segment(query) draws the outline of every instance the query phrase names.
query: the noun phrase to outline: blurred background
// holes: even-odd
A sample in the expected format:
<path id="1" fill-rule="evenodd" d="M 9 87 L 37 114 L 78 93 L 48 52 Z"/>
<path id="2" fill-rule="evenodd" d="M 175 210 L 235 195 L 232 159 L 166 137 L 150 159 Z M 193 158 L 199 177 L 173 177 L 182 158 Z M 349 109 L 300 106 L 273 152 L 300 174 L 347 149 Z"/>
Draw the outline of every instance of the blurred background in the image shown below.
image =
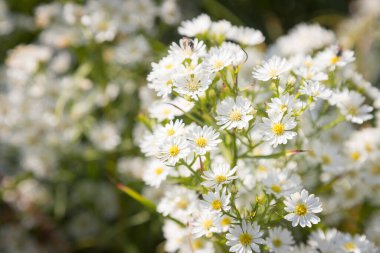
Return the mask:
<path id="1" fill-rule="evenodd" d="M 375 0 L 304 0 L 245 1 L 241 0 L 197 0 L 191 1 L 177 0 L 86 0 L 74 1 L 0 0 L 0 220 L 0 252 L 9 253 L 112 252 L 163 252 L 161 225 L 161 217 L 147 209 L 118 189 L 116 184 L 121 183 L 149 197 L 159 194 L 155 189 L 145 187 L 141 180 L 144 162 L 137 146 L 141 133 L 140 121 L 144 121 L 144 96 L 148 96 L 145 85 L 151 62 L 156 60 L 166 53 L 167 46 L 180 38 L 176 30 L 181 21 L 206 13 L 214 20 L 225 19 L 236 25 L 243 25 L 261 30 L 265 34 L 267 46 L 299 23 L 317 23 L 336 32 L 343 47 L 355 49 L 359 65 L 359 69 L 367 80 L 375 84 L 379 84 L 380 31 L 380 7 Z"/>

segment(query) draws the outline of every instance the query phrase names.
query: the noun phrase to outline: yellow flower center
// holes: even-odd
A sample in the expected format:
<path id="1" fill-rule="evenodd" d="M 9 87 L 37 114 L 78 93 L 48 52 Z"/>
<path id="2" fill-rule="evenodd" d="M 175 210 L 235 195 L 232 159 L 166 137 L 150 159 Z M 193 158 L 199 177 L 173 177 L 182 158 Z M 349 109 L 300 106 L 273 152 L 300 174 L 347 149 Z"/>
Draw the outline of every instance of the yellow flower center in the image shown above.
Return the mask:
<path id="1" fill-rule="evenodd" d="M 356 249 L 356 244 L 352 242 L 348 242 L 344 244 L 344 248 L 347 250 L 351 251 Z"/>
<path id="2" fill-rule="evenodd" d="M 330 165 L 331 163 L 331 158 L 327 155 L 322 155 L 321 160 L 322 158 L 322 164 L 326 165 Z"/>
<path id="3" fill-rule="evenodd" d="M 269 74 L 272 79 L 276 79 L 277 78 L 279 74 L 278 75 L 278 70 L 276 69 L 271 69 L 269 72 Z"/>
<path id="4" fill-rule="evenodd" d="M 294 211 L 298 216 L 302 216 L 306 214 L 307 212 L 307 206 L 306 208 L 305 204 L 301 203 L 299 204 L 297 204 L 295 208 L 295 211 Z"/>
<path id="5" fill-rule="evenodd" d="M 171 136 L 175 134 L 175 132 L 174 128 L 169 128 L 169 130 L 168 128 L 166 132 L 167 136 Z"/>
<path id="6" fill-rule="evenodd" d="M 176 145 L 174 145 L 170 147 L 169 151 L 169 155 L 173 157 L 178 155 L 180 151 L 179 147 Z"/>
<path id="7" fill-rule="evenodd" d="M 178 201 L 176 206 L 181 209 L 186 209 L 188 206 L 188 201 L 186 199 L 182 199 Z"/>
<path id="8" fill-rule="evenodd" d="M 169 63 L 171 64 L 168 64 L 164 66 L 166 70 L 167 69 L 168 70 L 173 68 L 173 64 Z"/>
<path id="9" fill-rule="evenodd" d="M 200 137 L 195 140 L 196 145 L 202 148 L 204 148 L 207 144 L 207 139 L 203 137 Z"/>
<path id="10" fill-rule="evenodd" d="M 213 225 L 213 221 L 209 219 L 205 220 L 204 220 L 202 224 L 202 225 L 205 230 L 209 230 Z"/>
<path id="11" fill-rule="evenodd" d="M 194 250 L 198 250 L 203 248 L 204 246 L 204 241 L 200 239 L 197 239 L 193 241 L 192 245 Z"/>
<path id="12" fill-rule="evenodd" d="M 158 175 L 162 174 L 163 170 L 164 172 L 163 168 L 160 167 L 155 169 L 155 174 Z"/>
<path id="13" fill-rule="evenodd" d="M 279 185 L 272 185 L 271 190 L 272 188 L 272 191 L 276 193 L 280 193 L 282 189 L 281 188 Z"/>
<path id="14" fill-rule="evenodd" d="M 331 64 L 335 64 L 339 62 L 340 61 L 340 57 L 335 55 L 330 59 Z"/>
<path id="15" fill-rule="evenodd" d="M 213 65 L 215 69 L 216 68 L 219 69 L 219 68 L 223 68 L 224 66 L 224 62 L 220 60 L 216 60 Z"/>
<path id="16" fill-rule="evenodd" d="M 163 109 L 162 113 L 165 115 L 169 115 L 171 112 L 171 110 L 166 108 L 164 109 Z"/>
<path id="17" fill-rule="evenodd" d="M 347 109 L 348 114 L 352 115 L 353 116 L 359 115 L 358 114 L 358 108 L 353 106 L 349 107 Z"/>
<path id="18" fill-rule="evenodd" d="M 220 184 L 226 181 L 227 179 L 228 178 L 224 175 L 218 175 L 215 177 L 215 181 L 219 184 Z"/>
<path id="19" fill-rule="evenodd" d="M 230 120 L 233 121 L 240 121 L 242 119 L 242 115 L 240 111 L 236 110 L 232 110 L 229 116 Z"/>
<path id="20" fill-rule="evenodd" d="M 285 127 L 282 123 L 275 123 L 272 128 L 273 133 L 276 135 L 282 135 L 284 133 Z"/>
<path id="21" fill-rule="evenodd" d="M 287 105 L 283 104 L 282 104 L 279 109 L 280 109 L 281 112 L 283 112 L 287 111 L 287 107 L 288 109 Z"/>
<path id="22" fill-rule="evenodd" d="M 186 87 L 189 91 L 194 92 L 198 90 L 199 89 L 199 85 L 198 81 L 194 80 L 189 81 L 186 85 Z"/>
<path id="23" fill-rule="evenodd" d="M 360 158 L 360 153 L 358 152 L 353 152 L 351 153 L 351 157 L 354 161 L 358 161 Z"/>
<path id="24" fill-rule="evenodd" d="M 239 238 L 239 242 L 244 246 L 247 246 L 251 244 L 253 240 L 252 235 L 247 233 L 244 233 L 240 234 Z"/>
<path id="25" fill-rule="evenodd" d="M 221 221 L 221 225 L 224 226 L 229 226 L 231 223 L 231 219 L 228 217 L 224 217 Z"/>
<path id="26" fill-rule="evenodd" d="M 212 201 L 211 205 L 214 210 L 220 210 L 222 208 L 222 204 L 220 200 L 216 200 Z"/>
<path id="27" fill-rule="evenodd" d="M 168 80 L 166 83 L 167 86 L 172 86 L 173 85 L 173 81 L 172 80 Z"/>
<path id="28" fill-rule="evenodd" d="M 281 247 L 282 243 L 282 242 L 279 238 L 275 238 L 272 242 L 274 247 L 278 248 Z"/>

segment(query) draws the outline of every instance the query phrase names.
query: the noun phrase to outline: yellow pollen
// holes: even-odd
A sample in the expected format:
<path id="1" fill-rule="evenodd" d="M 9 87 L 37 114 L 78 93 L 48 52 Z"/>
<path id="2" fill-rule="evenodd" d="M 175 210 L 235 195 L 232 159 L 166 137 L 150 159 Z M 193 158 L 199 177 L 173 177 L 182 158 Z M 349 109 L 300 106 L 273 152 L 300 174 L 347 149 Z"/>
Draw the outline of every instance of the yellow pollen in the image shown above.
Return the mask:
<path id="1" fill-rule="evenodd" d="M 223 226 L 227 226 L 231 224 L 231 219 L 228 217 L 224 217 L 221 221 L 221 225 Z"/>
<path id="2" fill-rule="evenodd" d="M 220 60 L 216 60 L 213 65 L 215 69 L 216 68 L 223 68 L 224 66 L 224 62 Z"/>
<path id="3" fill-rule="evenodd" d="M 163 109 L 162 113 L 165 115 L 169 115 L 171 112 L 171 110 L 166 108 L 164 109 Z"/>
<path id="4" fill-rule="evenodd" d="M 353 116 L 359 115 L 358 114 L 358 108 L 353 106 L 349 107 L 347 109 L 348 114 L 352 115 Z"/>
<path id="5" fill-rule="evenodd" d="M 258 169 L 258 171 L 263 173 L 267 172 L 267 168 L 265 166 L 261 165 L 259 165 L 257 169 Z"/>
<path id="6" fill-rule="evenodd" d="M 282 189 L 281 188 L 279 185 L 272 185 L 271 190 L 272 188 L 272 191 L 276 193 L 280 193 Z"/>
<path id="7" fill-rule="evenodd" d="M 160 167 L 155 169 L 155 174 L 158 175 L 162 174 L 163 170 L 164 169 Z"/>
<path id="8" fill-rule="evenodd" d="M 166 70 L 167 68 L 168 70 L 173 68 L 173 64 L 168 64 L 164 66 Z"/>
<path id="9" fill-rule="evenodd" d="M 282 123 L 275 123 L 274 125 L 273 123 L 272 130 L 275 135 L 282 135 L 284 133 L 285 127 Z"/>
<path id="10" fill-rule="evenodd" d="M 233 121 L 240 121 L 242 119 L 242 115 L 240 111 L 236 110 L 232 110 L 229 116 L 230 120 Z"/>
<path id="11" fill-rule="evenodd" d="M 344 244 L 344 248 L 347 250 L 351 251 L 356 249 L 356 244 L 352 242 L 348 242 Z"/>
<path id="12" fill-rule="evenodd" d="M 358 152 L 353 152 L 351 153 L 351 157 L 354 161 L 358 161 L 360 158 L 360 153 Z"/>
<path id="13" fill-rule="evenodd" d="M 279 109 L 280 109 L 281 112 L 283 112 L 287 111 L 287 107 L 288 109 L 287 105 L 283 104 L 282 104 Z"/>
<path id="14" fill-rule="evenodd" d="M 242 233 L 242 235 L 241 233 L 239 237 L 239 241 L 243 246 L 247 246 L 251 244 L 252 243 L 252 239 L 253 239 L 251 234 L 246 233 Z"/>
<path id="15" fill-rule="evenodd" d="M 299 204 L 297 204 L 295 208 L 295 211 L 294 212 L 299 216 L 305 216 L 303 215 L 307 214 L 307 206 L 306 208 L 305 204 L 301 203 Z"/>
<path id="16" fill-rule="evenodd" d="M 282 242 L 279 238 L 275 238 L 272 242 L 273 244 L 276 248 L 281 247 L 282 243 Z"/>
<path id="17" fill-rule="evenodd" d="M 198 90 L 199 88 L 199 83 L 195 80 L 191 80 L 190 82 L 186 83 L 186 88 L 190 91 L 194 92 Z"/>
<path id="18" fill-rule="evenodd" d="M 169 130 L 168 128 L 166 132 L 167 136 L 171 136 L 175 134 L 175 132 L 174 128 L 169 128 Z"/>
<path id="19" fill-rule="evenodd" d="M 203 221 L 202 225 L 204 229 L 209 230 L 213 225 L 213 221 L 211 220 L 207 220 Z"/>
<path id="20" fill-rule="evenodd" d="M 269 76 L 270 74 L 271 78 L 276 79 L 277 78 L 279 74 L 278 75 L 278 70 L 276 69 L 272 69 L 271 71 L 270 69 Z"/>
<path id="21" fill-rule="evenodd" d="M 194 240 L 192 244 L 194 250 L 198 250 L 203 248 L 204 247 L 204 243 L 203 240 L 199 239 L 195 240 Z"/>
<path id="22" fill-rule="evenodd" d="M 167 86 L 172 86 L 173 85 L 173 81 L 172 80 L 168 80 L 166 83 Z"/>
<path id="23" fill-rule="evenodd" d="M 203 137 L 200 137 L 195 140 L 196 145 L 202 148 L 204 148 L 207 144 L 207 139 Z"/>
<path id="24" fill-rule="evenodd" d="M 340 57 L 335 55 L 330 59 L 331 64 L 335 64 L 339 62 L 340 61 Z"/>
<path id="25" fill-rule="evenodd" d="M 372 152 L 373 150 L 373 146 L 372 148 L 371 144 L 367 143 L 365 145 L 365 150 L 368 152 Z"/>
<path id="26" fill-rule="evenodd" d="M 214 210 L 218 210 L 222 208 L 222 204 L 220 200 L 214 200 L 211 204 L 211 205 Z"/>
<path id="27" fill-rule="evenodd" d="M 215 177 L 215 181 L 219 184 L 220 184 L 226 181 L 227 179 L 225 175 L 218 175 Z"/>
<path id="28" fill-rule="evenodd" d="M 173 157 L 178 155 L 180 151 L 179 147 L 176 145 L 174 145 L 170 147 L 169 151 L 169 155 Z"/>
<path id="29" fill-rule="evenodd" d="M 330 165 L 331 163 L 331 158 L 327 155 L 322 155 L 321 160 L 322 158 L 322 164 L 326 165 Z"/>
<path id="30" fill-rule="evenodd" d="M 188 206 L 188 201 L 186 199 L 182 199 L 178 201 L 176 206 L 181 209 L 186 209 Z"/>

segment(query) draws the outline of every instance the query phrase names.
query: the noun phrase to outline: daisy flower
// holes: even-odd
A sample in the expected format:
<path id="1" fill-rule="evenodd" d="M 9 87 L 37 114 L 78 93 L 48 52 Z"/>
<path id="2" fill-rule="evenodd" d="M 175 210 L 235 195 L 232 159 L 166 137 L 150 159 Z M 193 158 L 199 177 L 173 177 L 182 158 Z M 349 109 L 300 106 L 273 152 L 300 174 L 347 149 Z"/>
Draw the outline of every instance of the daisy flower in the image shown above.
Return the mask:
<path id="1" fill-rule="evenodd" d="M 267 239 L 266 238 L 266 243 L 268 246 L 270 250 L 270 252 L 279 253 L 288 253 L 294 243 L 294 240 L 292 235 L 289 230 L 280 227 L 276 227 L 268 230 L 269 235 Z"/>
<path id="2" fill-rule="evenodd" d="M 341 252 L 354 253 L 373 253 L 377 252 L 377 251 L 373 243 L 369 241 L 366 237 L 367 236 L 355 235 L 353 236 L 349 234 L 341 233 L 337 236 L 337 237 L 335 241 L 339 250 L 341 250 Z"/>
<path id="3" fill-rule="evenodd" d="M 227 34 L 227 38 L 236 41 L 236 42 L 246 46 L 253 46 L 262 43 L 265 39 L 262 33 L 258 30 L 256 30 L 252 28 L 239 26 L 240 27 L 234 26 L 233 26 Z"/>
<path id="4" fill-rule="evenodd" d="M 273 56 L 272 58 L 262 64 L 262 65 L 255 68 L 252 73 L 253 77 L 258 80 L 267 81 L 271 79 L 278 79 L 283 75 L 289 71 L 290 67 L 288 62 L 284 59 L 277 56 Z"/>
<path id="5" fill-rule="evenodd" d="M 293 118 L 287 114 L 283 118 L 281 114 L 275 113 L 268 113 L 268 118 L 263 118 L 262 121 L 264 122 L 258 125 L 261 130 L 265 141 L 269 141 L 271 146 L 276 147 L 280 144 L 286 144 L 288 140 L 290 140 L 298 134 L 295 132 L 290 130 L 296 127 L 296 123 Z"/>
<path id="6" fill-rule="evenodd" d="M 284 218 L 292 223 L 293 228 L 299 224 L 302 228 L 306 226 L 310 227 L 314 224 L 318 224 L 321 219 L 314 214 L 322 212 L 322 207 L 318 197 L 315 197 L 314 194 L 309 195 L 307 190 L 303 189 L 301 192 L 297 192 L 293 194 L 286 198 L 284 202 L 285 206 L 285 211 L 290 212 Z"/>
<path id="7" fill-rule="evenodd" d="M 335 70 L 336 67 L 340 68 L 345 66 L 349 63 L 353 62 L 355 60 L 354 53 L 353 51 L 349 50 L 343 50 L 337 46 L 332 46 L 317 54 L 315 58 L 316 65 L 317 65 L 321 68 L 327 68 L 331 71 Z"/>
<path id="8" fill-rule="evenodd" d="M 234 58 L 230 51 L 223 48 L 218 48 L 215 47 L 211 48 L 208 55 L 206 59 L 206 63 L 208 66 L 211 72 L 217 72 L 232 64 L 232 62 Z"/>
<path id="9" fill-rule="evenodd" d="M 199 96 L 202 96 L 204 93 L 209 87 L 212 81 L 209 74 L 205 71 L 199 71 L 201 72 L 196 72 L 191 74 L 187 74 L 177 75 L 174 79 L 174 86 L 175 86 L 174 90 L 178 92 L 180 94 L 186 96 L 190 96 L 193 100 L 198 100 Z"/>
<path id="10" fill-rule="evenodd" d="M 183 137 L 181 136 L 177 136 L 179 137 L 174 137 L 167 140 L 160 146 L 159 151 L 160 152 L 159 157 L 161 161 L 168 165 L 175 165 L 179 160 L 184 158 L 188 155 L 189 151 L 188 144 L 187 140 Z"/>
<path id="11" fill-rule="evenodd" d="M 197 59 L 206 55 L 206 46 L 203 41 L 201 41 L 197 39 L 196 38 L 192 40 L 187 38 L 184 38 L 179 41 L 179 45 L 174 42 L 172 44 L 170 47 L 169 52 L 170 55 L 176 58 L 181 62 L 186 59 Z"/>
<path id="12" fill-rule="evenodd" d="M 229 97 L 224 100 L 218 104 L 216 111 L 218 115 L 216 118 L 217 124 L 221 126 L 221 129 L 225 129 L 229 130 L 235 128 L 239 129 L 248 128 L 249 122 L 254 116 L 249 114 L 253 112 L 253 108 L 250 101 L 244 97 L 238 96 L 235 101 L 233 98 Z"/>
<path id="13" fill-rule="evenodd" d="M 229 165 L 220 163 L 214 166 L 209 170 L 205 171 L 203 176 L 201 177 L 207 180 L 202 183 L 205 187 L 214 188 L 227 184 L 228 184 L 233 180 L 237 178 L 238 177 L 233 175 L 237 172 L 237 168 L 235 165 L 235 167 L 231 169 Z"/>
<path id="14" fill-rule="evenodd" d="M 325 73 L 314 67 L 306 67 L 304 66 L 297 69 L 293 72 L 299 76 L 309 81 L 324 81 L 328 79 L 328 77 Z"/>
<path id="15" fill-rule="evenodd" d="M 296 100 L 293 95 L 286 94 L 282 94 L 279 98 L 275 97 L 276 98 L 271 98 L 271 102 L 269 103 L 268 104 L 269 110 L 268 108 L 268 113 L 275 114 L 281 114 L 290 113 L 294 110 L 298 110 L 301 106 L 300 101 Z"/>
<path id="16" fill-rule="evenodd" d="M 232 26 L 232 25 L 229 21 L 225 20 L 219 20 L 221 21 L 213 22 L 212 22 L 209 33 L 213 37 L 217 40 L 221 40 L 225 38 L 227 34 L 230 30 Z"/>
<path id="17" fill-rule="evenodd" d="M 226 194 L 226 191 L 222 191 L 221 195 L 218 191 L 214 192 L 210 191 L 207 195 L 202 195 L 203 197 L 203 201 L 201 201 L 202 206 L 203 206 L 209 210 L 213 211 L 220 212 L 224 209 L 226 211 L 230 209 L 229 202 L 230 195 Z"/>
<path id="18" fill-rule="evenodd" d="M 220 216 L 217 215 L 213 212 L 207 210 L 203 210 L 200 213 L 199 217 L 196 218 L 194 222 L 191 223 L 192 234 L 193 234 L 195 238 L 198 238 L 202 236 L 211 237 L 213 233 L 217 233 L 221 231 L 220 226 Z"/>
<path id="19" fill-rule="evenodd" d="M 300 89 L 300 93 L 314 98 L 318 98 L 326 100 L 330 98 L 332 94 L 332 91 L 323 85 L 316 81 L 305 81 L 303 86 Z"/>
<path id="20" fill-rule="evenodd" d="M 259 227 L 255 221 L 253 224 L 247 222 L 243 220 L 241 225 L 236 225 L 230 228 L 228 234 L 226 235 L 227 241 L 226 245 L 230 246 L 230 252 L 247 253 L 260 252 L 259 244 L 263 244 L 266 242 L 261 238 L 263 234 L 260 230 L 260 225 Z"/>
<path id="21" fill-rule="evenodd" d="M 165 140 L 170 137 L 173 137 L 182 135 L 185 131 L 185 125 L 183 122 L 183 120 L 179 119 L 180 120 L 171 121 L 163 126 L 159 126 L 155 132 L 155 136 L 160 140 Z"/>
<path id="22" fill-rule="evenodd" d="M 212 21 L 211 20 L 209 16 L 205 14 L 202 14 L 197 17 L 196 17 L 191 20 L 183 21 L 178 29 L 178 33 L 182 35 L 190 37 L 194 37 L 197 35 L 199 35 L 207 33 L 207 32 L 211 26 Z"/>
<path id="23" fill-rule="evenodd" d="M 157 188 L 160 186 L 163 181 L 165 181 L 170 172 L 170 168 L 158 160 L 154 160 L 149 163 L 148 168 L 144 171 L 143 175 L 143 179 L 146 184 L 154 187 Z"/>
<path id="24" fill-rule="evenodd" d="M 190 144 L 190 146 L 194 152 L 200 155 L 205 155 L 207 151 L 208 152 L 214 150 L 216 150 L 218 145 L 221 141 L 219 138 L 219 133 L 215 131 L 212 127 L 206 126 L 201 127 L 199 126 L 195 126 L 189 130 L 188 137 Z"/>
<path id="25" fill-rule="evenodd" d="M 300 179 L 298 175 L 296 174 L 290 174 L 290 172 L 285 170 L 271 169 L 273 170 L 270 170 L 267 176 L 263 181 L 264 186 L 267 192 L 273 194 L 276 198 L 280 198 L 284 196 L 284 195 L 288 195 L 295 192 L 301 188 Z"/>
<path id="26" fill-rule="evenodd" d="M 367 105 L 363 105 L 366 98 L 359 93 L 355 91 L 349 91 L 347 89 L 339 93 L 334 94 L 331 101 L 331 104 L 335 105 L 339 108 L 341 112 L 346 118 L 348 120 L 354 123 L 361 124 L 365 121 L 372 119 L 373 115 L 369 114 L 373 111 L 373 107 Z"/>

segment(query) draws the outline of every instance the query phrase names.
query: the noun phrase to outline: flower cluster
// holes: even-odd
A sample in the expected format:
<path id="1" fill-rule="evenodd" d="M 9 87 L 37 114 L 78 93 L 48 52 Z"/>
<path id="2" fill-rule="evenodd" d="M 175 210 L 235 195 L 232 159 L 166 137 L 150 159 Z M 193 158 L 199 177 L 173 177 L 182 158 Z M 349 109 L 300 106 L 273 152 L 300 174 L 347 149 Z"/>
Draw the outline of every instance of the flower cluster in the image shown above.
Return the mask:
<path id="1" fill-rule="evenodd" d="M 379 189 L 379 182 L 376 178 L 376 160 L 379 156 L 379 130 L 373 124 L 375 106 L 379 99 L 380 91 L 367 82 L 355 69 L 355 57 L 353 51 L 340 47 L 333 32 L 316 25 L 302 25 L 291 31 L 289 35 L 283 37 L 261 58 L 251 62 L 250 57 L 259 57 L 257 44 L 263 43 L 264 38 L 260 31 L 244 27 L 237 27 L 225 20 L 214 22 L 204 14 L 189 21 L 183 21 L 178 30 L 181 35 L 188 36 L 171 45 L 166 56 L 152 66 L 152 70 L 148 76 L 148 87 L 156 92 L 158 99 L 147 108 L 151 119 L 146 117 L 141 121 L 149 130 L 145 132 L 140 144 L 141 150 L 150 160 L 142 178 L 147 184 L 160 189 L 162 195 L 158 202 L 157 211 L 172 221 L 165 222 L 164 231 L 167 252 L 212 252 L 221 247 L 232 252 L 248 253 L 266 250 L 275 252 L 376 252 L 375 246 L 363 236 L 351 236 L 335 230 L 313 232 L 309 240 L 309 245 L 296 244 L 291 232 L 285 226 L 308 228 L 321 222 L 321 214 L 326 216 L 325 224 L 334 224 L 329 219 L 329 211 L 341 207 L 351 207 L 368 196 L 370 191 L 362 188 Z M 284 53 L 284 44 L 296 45 Z M 298 39 L 302 41 L 302 48 L 291 42 Z M 322 194 L 318 198 L 308 191 Z M 366 182 L 366 186 L 359 186 L 360 182 Z"/>

